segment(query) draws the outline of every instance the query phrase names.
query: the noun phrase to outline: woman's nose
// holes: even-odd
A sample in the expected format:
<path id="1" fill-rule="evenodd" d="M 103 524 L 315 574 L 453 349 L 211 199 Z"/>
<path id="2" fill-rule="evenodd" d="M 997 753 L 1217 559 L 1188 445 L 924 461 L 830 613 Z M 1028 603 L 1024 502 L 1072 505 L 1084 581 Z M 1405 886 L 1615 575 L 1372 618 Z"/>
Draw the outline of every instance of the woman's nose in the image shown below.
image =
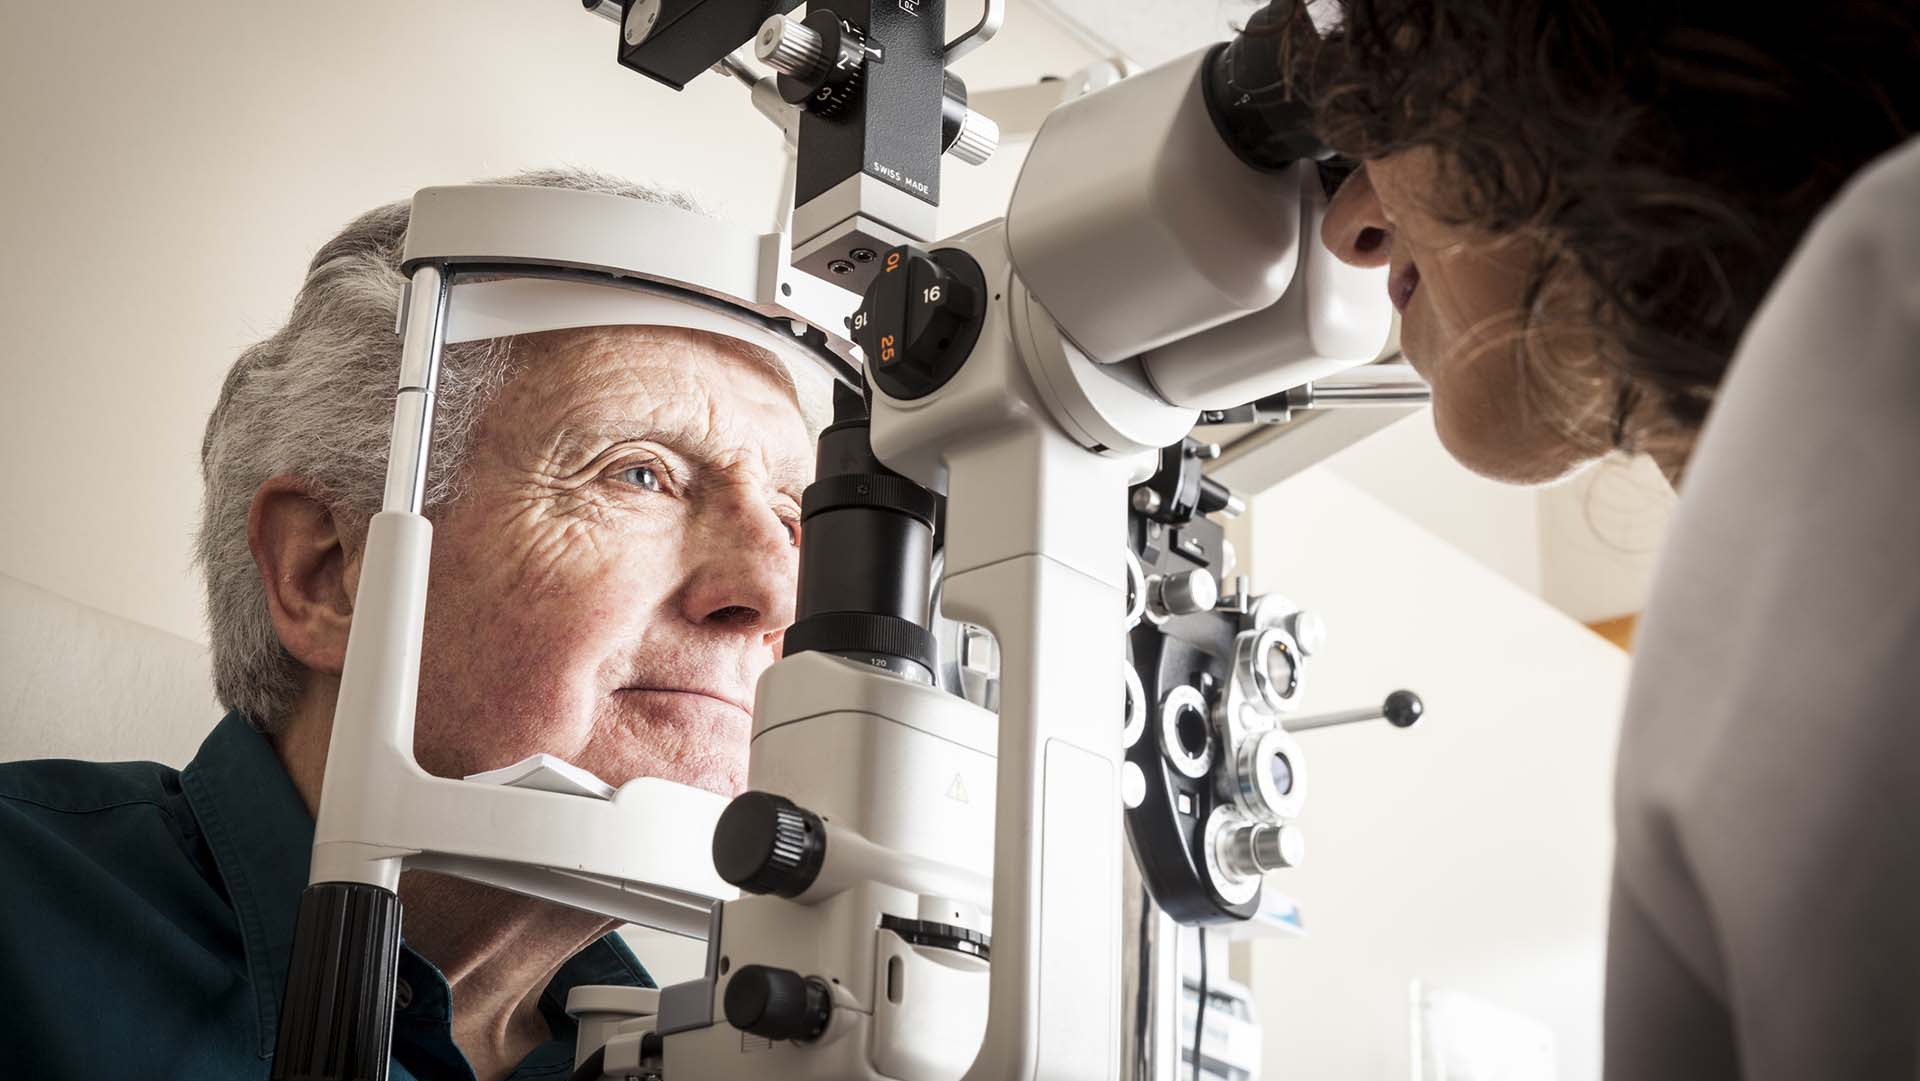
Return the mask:
<path id="1" fill-rule="evenodd" d="M 1364 165 L 1349 175 L 1334 194 L 1322 223 L 1322 240 L 1329 250 L 1342 261 L 1356 267 L 1367 268 L 1385 265 L 1389 262 L 1392 230 Z"/>

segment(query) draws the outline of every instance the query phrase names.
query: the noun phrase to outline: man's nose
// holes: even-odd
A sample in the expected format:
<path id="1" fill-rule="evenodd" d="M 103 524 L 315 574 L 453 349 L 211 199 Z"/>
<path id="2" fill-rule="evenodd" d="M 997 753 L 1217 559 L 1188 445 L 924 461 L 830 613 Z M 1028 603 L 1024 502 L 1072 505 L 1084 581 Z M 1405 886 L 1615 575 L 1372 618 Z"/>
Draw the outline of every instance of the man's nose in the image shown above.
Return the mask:
<path id="1" fill-rule="evenodd" d="M 1392 230 L 1364 166 L 1351 173 L 1337 190 L 1328 207 L 1321 229 L 1323 242 L 1336 257 L 1353 266 L 1367 268 L 1387 265 L 1390 257 Z"/>
<path id="2" fill-rule="evenodd" d="M 797 572 L 797 553 L 786 524 L 767 505 L 749 506 L 742 502 L 714 509 L 687 540 L 696 547 L 696 573 L 683 596 L 686 618 L 695 624 L 759 636 L 770 642 L 793 621 Z"/>

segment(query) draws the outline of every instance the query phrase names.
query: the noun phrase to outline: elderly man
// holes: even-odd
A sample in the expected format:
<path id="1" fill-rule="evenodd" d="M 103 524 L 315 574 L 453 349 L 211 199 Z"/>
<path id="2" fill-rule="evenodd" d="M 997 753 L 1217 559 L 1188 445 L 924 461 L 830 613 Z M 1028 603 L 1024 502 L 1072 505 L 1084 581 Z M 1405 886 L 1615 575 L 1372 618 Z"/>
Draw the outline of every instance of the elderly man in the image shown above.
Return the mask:
<path id="1" fill-rule="evenodd" d="M 198 554 L 206 572 L 216 688 L 230 711 L 184 771 L 149 763 L 24 762 L 0 766 L 0 953 L 12 978 L 0 1024 L 0 1073 L 27 1078 L 265 1078 L 309 852 L 369 515 L 378 509 L 399 347 L 393 332 L 407 204 L 365 214 L 317 253 L 286 327 L 244 353 L 229 374 L 202 445 L 206 500 Z M 773 355 L 735 340 L 678 329 L 622 326 L 563 331 L 450 347 L 444 363 L 428 502 L 435 527 L 415 755 L 428 772 L 457 778 L 547 751 L 617 784 L 647 774 L 730 794 L 743 787 L 754 682 L 776 656 L 792 612 L 801 490 L 811 474 L 811 439 L 791 376 Z M 417 1079 L 566 1077 L 574 1033 L 561 1007 L 574 984 L 651 982 L 605 919 L 468 883 L 408 871 L 392 1076 Z M 595 176 L 551 172 L 513 180 L 685 203 Z"/>

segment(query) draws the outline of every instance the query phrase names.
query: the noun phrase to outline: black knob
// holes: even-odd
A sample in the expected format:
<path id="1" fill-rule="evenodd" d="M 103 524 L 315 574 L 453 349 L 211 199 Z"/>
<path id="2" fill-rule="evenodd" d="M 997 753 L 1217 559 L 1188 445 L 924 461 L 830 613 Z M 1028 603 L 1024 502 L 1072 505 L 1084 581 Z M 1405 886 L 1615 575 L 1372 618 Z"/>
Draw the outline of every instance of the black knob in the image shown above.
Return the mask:
<path id="1" fill-rule="evenodd" d="M 713 834 L 712 853 L 715 868 L 725 881 L 749 893 L 796 897 L 812 885 L 824 861 L 826 843 L 823 820 L 786 799 L 768 792 L 748 791 L 735 798 L 721 815 Z"/>
<path id="2" fill-rule="evenodd" d="M 880 389 L 896 399 L 922 398 L 946 383 L 961 368 L 976 343 L 985 315 L 985 280 L 977 263 L 964 252 L 946 248 L 928 254 L 908 245 L 888 251 L 853 320 L 854 338 L 865 353 L 869 376 Z"/>
<path id="3" fill-rule="evenodd" d="M 735 1029 L 774 1040 L 807 1040 L 819 1036 L 826 1028 L 831 1016 L 831 996 L 827 987 L 818 979 L 809 979 L 789 970 L 757 965 L 746 965 L 736 970 L 727 982 L 723 1003 L 726 1018 Z"/>
<path id="4" fill-rule="evenodd" d="M 1417 723 L 1424 714 L 1424 704 L 1416 693 L 1405 690 L 1392 692 L 1385 700 L 1382 707 L 1384 719 L 1396 728 L 1408 728 Z"/>

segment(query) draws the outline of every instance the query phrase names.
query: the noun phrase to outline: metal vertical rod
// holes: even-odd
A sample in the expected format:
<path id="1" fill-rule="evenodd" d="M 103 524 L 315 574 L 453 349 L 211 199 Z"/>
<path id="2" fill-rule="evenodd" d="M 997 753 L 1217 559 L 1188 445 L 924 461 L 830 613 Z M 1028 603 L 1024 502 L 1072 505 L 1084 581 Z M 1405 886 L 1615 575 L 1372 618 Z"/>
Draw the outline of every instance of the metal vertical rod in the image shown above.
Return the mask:
<path id="1" fill-rule="evenodd" d="M 420 514 L 423 510 L 439 371 L 444 347 L 450 298 L 450 282 L 443 266 L 429 263 L 414 270 L 403 304 L 402 349 L 382 511 Z"/>
<path id="2" fill-rule="evenodd" d="M 1130 851 L 1124 870 L 1122 990 L 1122 1042 L 1121 1081 L 1174 1081 L 1180 1059 L 1179 1024 L 1180 986 L 1179 952 L 1180 944 L 1179 926 L 1152 900 Z"/>

